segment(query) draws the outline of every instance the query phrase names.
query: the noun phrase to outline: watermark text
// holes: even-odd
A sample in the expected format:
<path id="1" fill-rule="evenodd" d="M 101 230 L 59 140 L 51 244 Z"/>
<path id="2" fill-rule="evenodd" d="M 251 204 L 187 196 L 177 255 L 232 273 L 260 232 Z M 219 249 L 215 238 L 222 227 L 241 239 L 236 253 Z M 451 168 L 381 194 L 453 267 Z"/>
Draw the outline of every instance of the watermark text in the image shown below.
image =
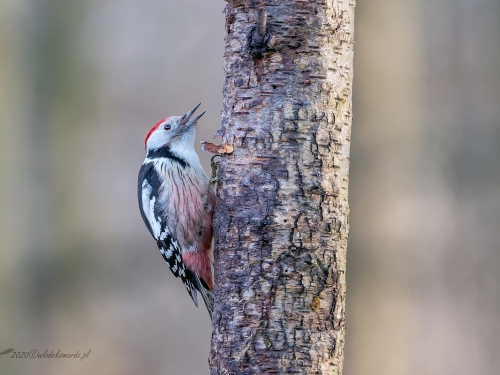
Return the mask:
<path id="1" fill-rule="evenodd" d="M 24 358 L 35 359 L 78 359 L 81 361 L 88 358 L 91 352 L 91 350 L 84 352 L 76 351 L 78 352 L 65 352 L 61 350 L 54 351 L 54 350 L 49 351 L 49 350 L 40 351 L 37 349 L 33 349 L 29 351 L 17 351 L 11 348 L 0 352 L 0 357 L 9 358 L 20 359 Z"/>

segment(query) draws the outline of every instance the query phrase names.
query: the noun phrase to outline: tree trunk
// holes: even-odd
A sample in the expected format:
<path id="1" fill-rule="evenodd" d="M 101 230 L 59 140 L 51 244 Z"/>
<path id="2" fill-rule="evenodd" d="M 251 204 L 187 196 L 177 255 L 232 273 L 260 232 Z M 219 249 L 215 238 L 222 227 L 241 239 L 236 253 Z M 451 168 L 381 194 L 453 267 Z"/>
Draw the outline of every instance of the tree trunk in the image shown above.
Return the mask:
<path id="1" fill-rule="evenodd" d="M 218 172 L 217 201 L 215 211 L 215 297 L 214 328 L 210 358 L 211 374 L 341 374 L 345 331 L 345 273 L 348 230 L 348 179 L 351 118 L 351 95 L 353 64 L 353 42 L 354 0 L 268 0 L 264 1 L 232 0 L 226 5 L 226 36 L 225 40 L 222 127 L 219 132 L 225 143 L 234 145 L 234 153 L 220 157 Z"/>

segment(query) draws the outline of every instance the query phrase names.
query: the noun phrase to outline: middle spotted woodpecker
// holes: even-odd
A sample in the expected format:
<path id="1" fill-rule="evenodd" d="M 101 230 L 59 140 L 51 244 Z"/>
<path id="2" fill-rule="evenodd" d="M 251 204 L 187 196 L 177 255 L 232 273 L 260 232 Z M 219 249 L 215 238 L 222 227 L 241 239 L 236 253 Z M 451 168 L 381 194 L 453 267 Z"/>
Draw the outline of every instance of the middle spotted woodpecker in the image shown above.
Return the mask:
<path id="1" fill-rule="evenodd" d="M 209 180 L 200 163 L 199 158 L 194 149 L 196 123 L 205 112 L 191 119 L 194 112 L 199 107 L 200 103 L 183 116 L 174 116 L 163 119 L 150 130 L 145 139 L 146 157 L 140 169 L 138 179 L 138 198 L 141 215 L 149 231 L 154 238 L 163 258 L 175 276 L 180 278 L 197 307 L 197 290 L 201 294 L 211 317 L 213 309 L 212 243 L 213 229 L 212 225 L 215 197 L 210 187 Z"/>

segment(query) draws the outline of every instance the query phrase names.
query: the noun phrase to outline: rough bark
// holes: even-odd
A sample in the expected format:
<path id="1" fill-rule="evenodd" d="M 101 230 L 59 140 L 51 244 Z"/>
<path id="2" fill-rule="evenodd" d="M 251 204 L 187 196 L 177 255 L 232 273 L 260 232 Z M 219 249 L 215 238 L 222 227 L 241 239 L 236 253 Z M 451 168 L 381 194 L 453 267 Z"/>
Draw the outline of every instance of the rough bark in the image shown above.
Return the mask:
<path id="1" fill-rule="evenodd" d="M 341 374 L 345 331 L 345 266 L 348 231 L 348 175 L 351 120 L 351 90 L 352 84 L 354 0 L 293 0 L 239 1 L 229 1 L 225 9 L 226 21 L 222 123 L 219 133 L 227 144 L 233 145 L 234 153 L 220 157 L 218 173 L 217 201 L 215 212 L 215 297 L 214 328 L 210 361 L 211 374 Z"/>

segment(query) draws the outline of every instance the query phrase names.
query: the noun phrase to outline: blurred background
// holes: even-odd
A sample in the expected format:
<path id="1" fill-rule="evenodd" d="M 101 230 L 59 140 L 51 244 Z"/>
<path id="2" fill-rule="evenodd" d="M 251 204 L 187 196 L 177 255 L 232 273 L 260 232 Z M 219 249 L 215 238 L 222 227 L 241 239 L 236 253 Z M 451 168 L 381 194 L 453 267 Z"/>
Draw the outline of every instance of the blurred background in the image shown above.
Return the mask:
<path id="1" fill-rule="evenodd" d="M 10 359 L 8 355 L 0 358 L 0 374 L 207 374 L 211 327 L 205 308 L 195 309 L 181 284 L 168 271 L 140 218 L 136 201 L 136 176 L 144 155 L 143 140 L 149 128 L 166 115 L 181 115 L 201 100 L 208 111 L 199 125 L 198 139 L 211 140 L 220 120 L 225 1 L 110 0 L 0 0 L 0 352 L 7 349 L 90 353 L 89 359 Z M 344 375 L 426 375 L 497 374 L 500 368 L 500 49 L 500 3 L 496 0 L 357 0 L 354 105 L 350 190 L 351 228 L 348 255 L 347 337 Z M 201 154 L 207 172 L 209 155 Z"/>

